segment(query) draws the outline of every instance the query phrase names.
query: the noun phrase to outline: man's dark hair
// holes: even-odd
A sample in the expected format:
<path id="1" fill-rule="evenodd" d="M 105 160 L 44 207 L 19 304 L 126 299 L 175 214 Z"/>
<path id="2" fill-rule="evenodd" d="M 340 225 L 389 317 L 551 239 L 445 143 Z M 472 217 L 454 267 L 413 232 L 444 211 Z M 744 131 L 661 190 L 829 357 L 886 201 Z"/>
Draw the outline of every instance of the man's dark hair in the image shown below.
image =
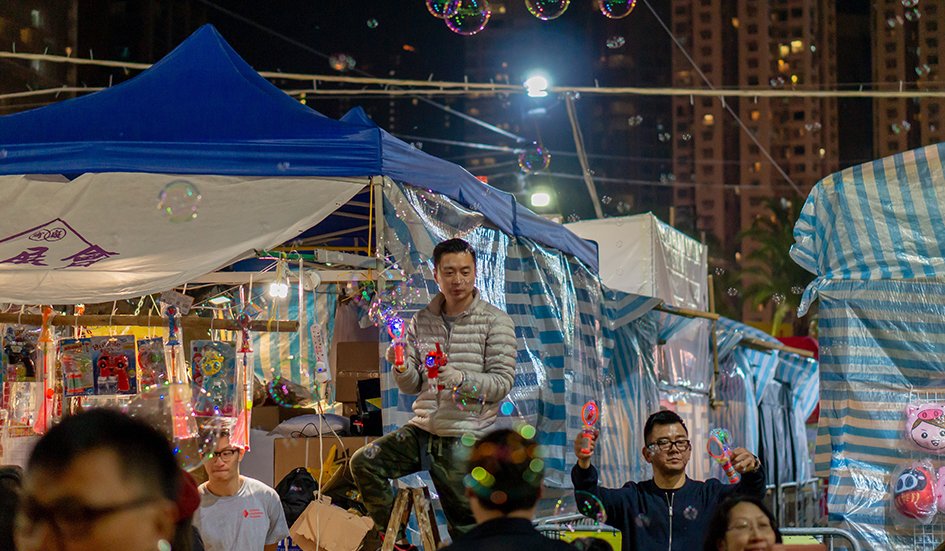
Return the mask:
<path id="1" fill-rule="evenodd" d="M 67 418 L 47 432 L 38 442 L 32 452 L 28 463 L 27 472 L 43 471 L 58 477 L 65 472 L 77 458 L 86 453 L 97 450 L 110 450 L 114 452 L 125 477 L 135 477 L 143 487 L 158 491 L 165 498 L 176 501 L 179 482 L 179 469 L 168 440 L 158 431 L 142 421 L 127 416 L 117 411 L 105 409 L 93 409 Z"/>
<path id="2" fill-rule="evenodd" d="M 734 507 L 742 503 L 750 503 L 756 505 L 767 517 L 775 533 L 777 543 L 782 543 L 782 536 L 779 530 L 777 522 L 773 514 L 761 500 L 753 496 L 735 494 L 721 503 L 715 511 L 708 525 L 709 529 L 704 542 L 704 551 L 717 551 L 719 548 L 718 544 L 725 539 L 730 519 L 731 512 Z"/>
<path id="3" fill-rule="evenodd" d="M 435 246 L 433 254 L 434 268 L 438 266 L 442 255 L 453 253 L 461 253 L 465 252 L 469 253 L 472 257 L 474 265 L 476 264 L 476 254 L 470 243 L 458 238 L 453 238 L 439 243 Z"/>
<path id="4" fill-rule="evenodd" d="M 644 443 L 647 445 L 652 443 L 649 441 L 655 426 L 660 425 L 664 425 L 681 424 L 688 436 L 688 430 L 682 418 L 674 412 L 669 410 L 661 410 L 650 415 L 645 423 L 644 432 Z"/>
<path id="5" fill-rule="evenodd" d="M 525 438 L 513 430 L 501 429 L 492 432 L 483 437 L 473 446 L 464 483 L 478 498 L 481 505 L 486 509 L 499 511 L 507 515 L 515 511 L 531 509 L 537 503 L 544 474 L 544 462 L 539 456 L 539 447 L 536 441 Z"/>
<path id="6" fill-rule="evenodd" d="M 0 549 L 15 549 L 13 537 L 14 529 L 14 522 L 20 499 L 20 492 L 22 477 L 22 469 L 18 466 L 13 465 L 9 466 L 0 466 Z"/>

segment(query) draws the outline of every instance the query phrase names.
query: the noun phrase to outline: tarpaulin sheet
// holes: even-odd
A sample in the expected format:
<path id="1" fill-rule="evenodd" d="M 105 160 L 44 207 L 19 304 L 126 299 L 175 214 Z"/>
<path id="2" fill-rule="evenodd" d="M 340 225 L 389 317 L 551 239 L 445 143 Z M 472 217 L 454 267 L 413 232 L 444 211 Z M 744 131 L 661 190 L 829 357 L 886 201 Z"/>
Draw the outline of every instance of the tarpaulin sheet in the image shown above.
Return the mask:
<path id="1" fill-rule="evenodd" d="M 801 307 L 802 313 L 817 296 L 820 300 L 821 411 L 816 458 L 818 474 L 829 474 L 828 508 L 830 524 L 852 531 L 867 549 L 931 549 L 944 538 L 941 521 L 928 525 L 898 525 L 891 514 L 889 484 L 892 471 L 899 462 L 925 456 L 904 444 L 905 407 L 914 400 L 939 399 L 943 390 L 945 295 L 945 222 L 945 176 L 942 162 L 945 144 L 936 144 L 843 170 L 828 177 L 814 187 L 795 226 L 792 259 L 817 276 L 805 292 Z M 940 458 L 932 457 L 934 466 L 940 466 Z"/>
<path id="2" fill-rule="evenodd" d="M 654 404 L 655 390 L 652 367 L 652 349 L 657 334 L 651 320 L 648 330 L 633 327 L 658 301 L 607 291 L 593 273 L 574 257 L 524 238 L 513 238 L 493 227 L 477 212 L 468 210 L 445 197 L 416 187 L 387 184 L 384 191 L 385 247 L 408 273 L 420 276 L 411 283 L 421 290 L 405 317 L 428 302 L 437 289 L 432 279 L 432 252 L 436 242 L 458 236 L 470 242 L 477 252 L 477 284 L 483 299 L 507 311 L 515 323 L 518 346 L 515 381 L 507 401 L 513 407 L 498 419 L 497 426 L 512 426 L 523 421 L 535 426 L 545 451 L 546 483 L 557 488 L 570 486 L 569 470 L 575 461 L 572 442 L 582 429 L 581 408 L 588 400 L 599 400 L 604 414 L 599 426 L 609 443 L 601 453 L 600 465 L 605 475 L 621 483 L 640 468 L 638 459 L 626 450 L 642 447 L 642 410 Z M 410 420 L 413 396 L 400 394 L 385 362 L 381 364 L 385 432 Z M 616 363 L 615 340 L 627 354 Z M 635 417 L 628 426 L 617 426 L 627 414 Z M 612 391 L 604 390 L 611 383 Z"/>

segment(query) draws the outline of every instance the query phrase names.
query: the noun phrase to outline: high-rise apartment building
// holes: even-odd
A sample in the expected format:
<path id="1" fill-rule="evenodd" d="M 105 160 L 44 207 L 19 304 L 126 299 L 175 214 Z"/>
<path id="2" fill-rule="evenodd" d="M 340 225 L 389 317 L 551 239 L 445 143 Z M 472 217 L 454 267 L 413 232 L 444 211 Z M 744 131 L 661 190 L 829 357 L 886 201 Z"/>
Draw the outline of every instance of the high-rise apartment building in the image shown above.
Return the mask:
<path id="1" fill-rule="evenodd" d="M 766 212 L 766 197 L 790 197 L 796 193 L 781 171 L 800 189 L 801 200 L 818 180 L 838 169 L 837 105 L 835 99 L 790 97 L 781 98 L 731 98 L 726 105 L 719 98 L 675 98 L 673 102 L 675 172 L 679 183 L 673 199 L 678 211 L 691 214 L 696 229 L 715 236 L 724 251 L 733 248 L 737 234 Z M 672 30 L 692 60 L 676 48 L 673 53 L 673 80 L 677 87 L 707 88 L 696 66 L 714 87 L 805 89 L 835 86 L 836 63 L 833 36 L 836 23 L 834 3 L 826 0 L 737 0 L 673 0 L 672 5 Z M 746 308 L 745 321 L 761 321 L 765 312 Z M 743 124 L 739 124 L 726 108 L 736 112 Z"/>
<path id="2" fill-rule="evenodd" d="M 873 79 L 883 90 L 893 90 L 900 86 L 909 89 L 917 85 L 921 88 L 937 87 L 942 78 L 939 69 L 939 58 L 945 45 L 945 6 L 938 2 L 923 2 L 907 7 L 909 3 L 898 0 L 883 0 L 875 3 L 875 8 L 872 12 L 872 55 Z M 938 99 L 895 99 L 879 98 L 873 102 L 874 128 L 873 153 L 878 159 L 895 153 L 945 140 L 945 101 Z"/>

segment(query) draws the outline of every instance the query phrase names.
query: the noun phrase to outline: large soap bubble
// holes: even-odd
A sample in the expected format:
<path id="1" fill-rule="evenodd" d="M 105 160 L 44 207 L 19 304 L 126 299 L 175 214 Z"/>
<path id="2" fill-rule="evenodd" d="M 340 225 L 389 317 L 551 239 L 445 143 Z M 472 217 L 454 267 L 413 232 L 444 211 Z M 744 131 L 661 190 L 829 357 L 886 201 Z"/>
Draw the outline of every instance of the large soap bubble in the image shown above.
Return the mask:
<path id="1" fill-rule="evenodd" d="M 197 415 L 195 405 L 211 399 L 201 387 L 187 383 L 160 384 L 140 393 L 123 408 L 129 416 L 139 419 L 153 426 L 168 437 L 179 465 L 183 469 L 189 471 L 198 467 L 211 457 L 222 431 L 231 429 L 234 423 L 233 419 L 215 415 Z"/>
<path id="2" fill-rule="evenodd" d="M 531 174 L 537 172 L 547 169 L 550 164 L 551 156 L 549 152 L 536 142 L 534 142 L 520 153 L 518 159 L 518 163 L 521 170 L 527 174 Z"/>
<path id="3" fill-rule="evenodd" d="M 446 25 L 455 33 L 466 36 L 470 36 L 478 33 L 484 29 L 491 17 L 491 7 L 487 0 L 463 0 L 455 13 L 451 16 L 445 19 Z"/>
<path id="4" fill-rule="evenodd" d="M 563 14 L 569 8 L 570 0 L 525 0 L 525 5 L 530 13 L 537 18 L 545 21 L 555 19 Z"/>
<path id="5" fill-rule="evenodd" d="M 194 183 L 184 180 L 176 180 L 166 184 L 159 194 L 158 208 L 170 222 L 186 222 L 197 218 L 198 208 L 202 197 Z"/>
<path id="6" fill-rule="evenodd" d="M 637 0 L 599 0 L 599 8 L 602 14 L 607 17 L 613 19 L 620 19 L 629 15 L 633 10 Z"/>
<path id="7" fill-rule="evenodd" d="M 426 6 L 431 15 L 438 18 L 444 19 L 452 16 L 456 13 L 460 6 L 462 0 L 426 0 Z"/>

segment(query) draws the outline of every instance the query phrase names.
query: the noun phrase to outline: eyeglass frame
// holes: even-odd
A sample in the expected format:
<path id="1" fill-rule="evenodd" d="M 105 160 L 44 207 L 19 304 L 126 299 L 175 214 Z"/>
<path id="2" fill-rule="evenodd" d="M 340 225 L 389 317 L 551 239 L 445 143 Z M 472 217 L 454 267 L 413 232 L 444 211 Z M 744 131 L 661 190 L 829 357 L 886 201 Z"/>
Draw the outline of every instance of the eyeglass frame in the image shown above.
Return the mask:
<path id="1" fill-rule="evenodd" d="M 241 449 L 237 447 L 231 447 L 221 450 L 212 452 L 211 459 L 215 459 L 218 457 L 224 461 L 228 461 L 232 459 L 234 455 L 238 455 Z"/>
<path id="2" fill-rule="evenodd" d="M 674 449 L 681 452 L 691 451 L 691 440 L 687 439 L 679 440 L 671 440 L 667 439 L 662 443 L 658 440 L 651 443 L 646 446 L 649 451 L 654 454 L 658 452 L 668 452 Z M 686 446 L 683 448 L 679 447 L 681 446 Z"/>
<path id="3" fill-rule="evenodd" d="M 75 538 L 86 532 L 95 524 L 104 518 L 117 513 L 142 507 L 163 500 L 158 496 L 143 496 L 125 503 L 103 507 L 98 507 L 82 504 L 70 507 L 71 511 L 63 511 L 64 507 L 43 505 L 33 498 L 25 496 L 19 505 L 20 513 L 17 517 L 16 530 L 34 532 L 37 526 L 44 523 L 49 525 L 60 538 Z M 75 504 L 76 500 L 59 500 L 59 503 Z M 67 523 L 74 525 L 66 528 Z M 82 514 L 75 514 L 80 510 Z M 62 519 L 68 519 L 65 523 Z"/>

